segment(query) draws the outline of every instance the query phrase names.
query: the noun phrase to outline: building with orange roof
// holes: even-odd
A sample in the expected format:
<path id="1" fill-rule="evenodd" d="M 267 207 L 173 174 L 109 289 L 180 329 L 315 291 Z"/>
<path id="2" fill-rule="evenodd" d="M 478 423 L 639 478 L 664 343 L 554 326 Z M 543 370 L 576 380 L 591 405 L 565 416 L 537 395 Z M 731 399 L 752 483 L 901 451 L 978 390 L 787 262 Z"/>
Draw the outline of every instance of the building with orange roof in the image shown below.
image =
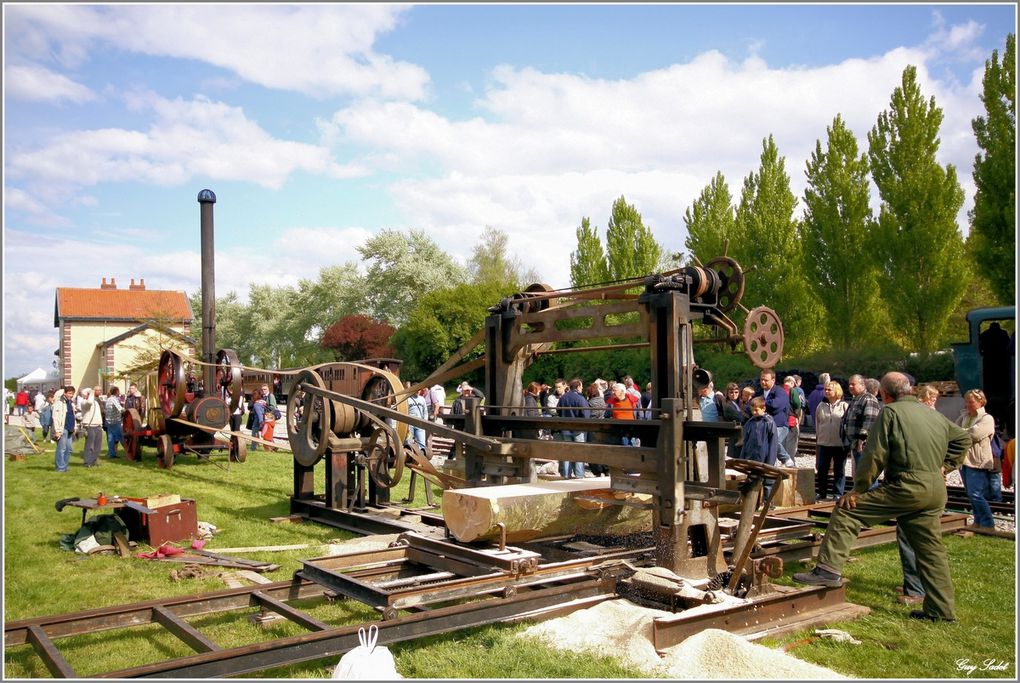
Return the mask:
<path id="1" fill-rule="evenodd" d="M 60 346 L 56 352 L 58 375 L 62 385 L 85 386 L 102 386 L 105 392 L 115 384 L 125 391 L 129 382 L 139 380 L 144 372 L 131 373 L 149 360 L 159 349 L 171 347 L 192 356 L 197 343 L 190 335 L 194 315 L 187 295 L 183 291 L 147 290 L 143 278 L 136 284 L 134 278 L 127 289 L 118 288 L 115 278 L 103 279 L 99 288 L 80 288 L 60 287 L 56 289 L 54 325 L 59 329 Z"/>

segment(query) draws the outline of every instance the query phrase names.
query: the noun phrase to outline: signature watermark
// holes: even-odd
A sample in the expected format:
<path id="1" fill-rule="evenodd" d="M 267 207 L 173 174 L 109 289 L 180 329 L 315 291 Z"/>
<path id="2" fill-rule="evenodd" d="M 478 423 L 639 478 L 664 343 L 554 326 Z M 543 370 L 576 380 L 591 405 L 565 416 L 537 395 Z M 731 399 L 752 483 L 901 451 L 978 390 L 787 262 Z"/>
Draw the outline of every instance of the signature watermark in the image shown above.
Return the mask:
<path id="1" fill-rule="evenodd" d="M 965 672 L 968 676 L 979 671 L 1007 671 L 1011 665 L 1007 662 L 1002 660 L 992 659 L 986 659 L 977 663 L 973 663 L 970 659 L 965 658 L 957 659 L 955 663 L 958 671 Z"/>

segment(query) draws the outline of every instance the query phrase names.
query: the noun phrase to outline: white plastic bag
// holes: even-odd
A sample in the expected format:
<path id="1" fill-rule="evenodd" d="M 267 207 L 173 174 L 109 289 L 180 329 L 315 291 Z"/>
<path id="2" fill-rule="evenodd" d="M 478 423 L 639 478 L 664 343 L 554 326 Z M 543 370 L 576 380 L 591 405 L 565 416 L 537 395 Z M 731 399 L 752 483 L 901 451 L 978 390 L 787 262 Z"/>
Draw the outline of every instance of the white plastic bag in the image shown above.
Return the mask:
<path id="1" fill-rule="evenodd" d="M 369 627 L 368 633 L 364 628 L 359 628 L 359 637 L 360 645 L 344 654 L 339 661 L 332 674 L 332 679 L 355 680 L 390 680 L 403 679 L 396 669 L 394 660 L 387 647 L 383 646 L 376 647 L 378 636 L 378 627 L 374 624 Z"/>

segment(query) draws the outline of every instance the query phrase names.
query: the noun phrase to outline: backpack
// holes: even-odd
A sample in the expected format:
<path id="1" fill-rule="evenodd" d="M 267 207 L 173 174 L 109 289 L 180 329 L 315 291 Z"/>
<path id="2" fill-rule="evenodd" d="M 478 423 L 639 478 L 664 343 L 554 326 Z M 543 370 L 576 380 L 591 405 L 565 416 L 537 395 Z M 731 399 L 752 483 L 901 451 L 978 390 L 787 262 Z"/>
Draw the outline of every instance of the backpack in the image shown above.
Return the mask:
<path id="1" fill-rule="evenodd" d="M 990 444 L 993 457 L 998 458 L 1002 458 L 1004 450 L 1004 445 L 1001 438 L 997 432 L 994 432 L 990 438 Z"/>

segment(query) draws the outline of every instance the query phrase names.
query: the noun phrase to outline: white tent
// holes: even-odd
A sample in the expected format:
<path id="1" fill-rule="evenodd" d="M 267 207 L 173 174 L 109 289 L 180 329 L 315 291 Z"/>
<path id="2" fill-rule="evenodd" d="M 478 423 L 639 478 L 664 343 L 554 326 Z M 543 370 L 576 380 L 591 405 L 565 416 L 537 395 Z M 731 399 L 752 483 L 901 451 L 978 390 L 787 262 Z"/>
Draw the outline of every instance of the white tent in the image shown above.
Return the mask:
<path id="1" fill-rule="evenodd" d="M 58 376 L 56 370 L 44 371 L 41 367 L 18 379 L 17 384 L 18 390 L 24 389 L 28 391 L 36 390 L 41 391 L 47 391 L 58 386 L 59 382 Z"/>

